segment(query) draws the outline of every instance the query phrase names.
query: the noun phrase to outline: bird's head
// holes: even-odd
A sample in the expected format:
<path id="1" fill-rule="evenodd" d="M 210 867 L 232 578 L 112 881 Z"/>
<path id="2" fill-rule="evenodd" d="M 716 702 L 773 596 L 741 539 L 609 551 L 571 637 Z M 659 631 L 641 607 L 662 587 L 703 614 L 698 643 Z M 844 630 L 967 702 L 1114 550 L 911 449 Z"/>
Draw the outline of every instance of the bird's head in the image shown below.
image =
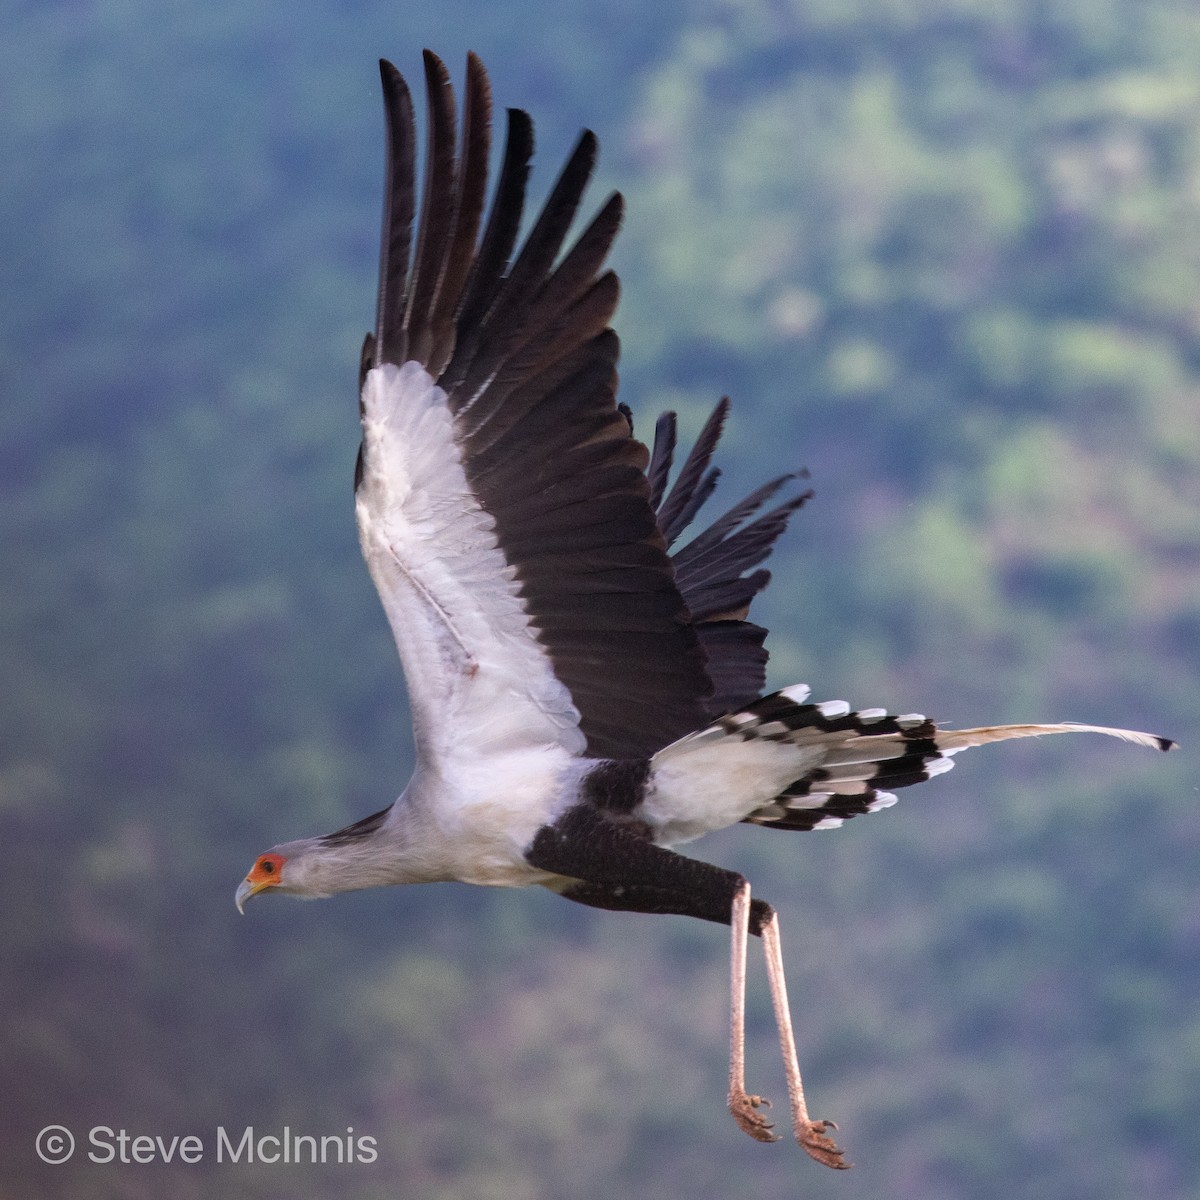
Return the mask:
<path id="1" fill-rule="evenodd" d="M 237 889 L 235 900 L 239 913 L 244 913 L 244 904 L 248 899 L 269 889 L 277 889 L 284 886 L 285 874 L 288 860 L 276 851 L 261 854 L 255 861 L 250 871 Z"/>
<path id="2" fill-rule="evenodd" d="M 240 913 L 249 898 L 264 893 L 281 893 L 303 898 L 323 898 L 347 891 L 378 886 L 426 881 L 450 877 L 429 868 L 431 857 L 423 842 L 412 843 L 413 822 L 402 822 L 398 828 L 384 829 L 384 820 L 391 807 L 333 833 L 279 844 L 258 856 L 236 892 L 235 902 Z"/>
<path id="3" fill-rule="evenodd" d="M 338 889 L 325 886 L 321 859 L 325 856 L 319 839 L 305 839 L 276 846 L 258 857 L 236 891 L 235 902 L 239 912 L 244 912 L 244 904 L 248 899 L 266 892 L 287 894 L 304 897 L 325 896 Z"/>

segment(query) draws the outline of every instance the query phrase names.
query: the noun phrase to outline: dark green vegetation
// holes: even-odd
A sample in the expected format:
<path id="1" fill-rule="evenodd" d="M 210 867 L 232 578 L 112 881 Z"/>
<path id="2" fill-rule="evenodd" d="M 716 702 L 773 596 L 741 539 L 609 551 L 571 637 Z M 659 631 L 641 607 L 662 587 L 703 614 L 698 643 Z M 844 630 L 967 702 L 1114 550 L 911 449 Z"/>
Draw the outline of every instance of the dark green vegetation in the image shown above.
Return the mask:
<path id="1" fill-rule="evenodd" d="M 1200 699 L 1200 17 L 1192 0 L 705 0 L 676 4 L 161 3 L 6 2 L 0 44 L 0 1073 L 0 1193 L 16 1196 L 656 1197 L 707 1195 L 1044 1200 L 1193 1197 L 1200 1188 L 1200 826 L 1195 719 Z M 355 544 L 350 500 L 358 340 L 370 322 L 382 153 L 374 58 L 385 52 L 411 75 L 428 43 L 459 68 L 468 45 L 484 54 L 502 103 L 529 106 L 539 121 L 542 187 L 585 121 L 603 142 L 603 184 L 627 191 L 624 393 L 648 430 L 659 407 L 677 405 L 693 428 L 722 390 L 736 397 L 724 498 L 778 470 L 807 464 L 819 496 L 797 519 L 761 614 L 774 628 L 773 682 L 810 681 L 817 695 L 925 711 L 952 724 L 1068 718 L 1153 728 L 1185 742 L 1170 759 L 1084 737 L 980 751 L 888 813 L 814 836 L 735 830 L 696 849 L 749 875 L 781 911 L 802 1054 L 815 1115 L 837 1117 L 856 1172 L 835 1179 L 787 1144 L 764 1149 L 740 1135 L 723 1112 L 726 934 L 688 921 L 588 913 L 548 896 L 439 887 L 352 896 L 317 906 L 262 900 L 239 921 L 232 892 L 254 854 L 279 838 L 323 831 L 387 803 L 407 777 L 408 732 L 397 659 Z M 202 1137 L 209 1153 L 199 1166 L 41 1166 L 32 1135 L 49 1122 Z M 216 1166 L 215 1127 L 276 1133 L 373 1135 L 374 1167 Z M 761 974 L 752 1003 L 752 1085 L 784 1100 Z"/>

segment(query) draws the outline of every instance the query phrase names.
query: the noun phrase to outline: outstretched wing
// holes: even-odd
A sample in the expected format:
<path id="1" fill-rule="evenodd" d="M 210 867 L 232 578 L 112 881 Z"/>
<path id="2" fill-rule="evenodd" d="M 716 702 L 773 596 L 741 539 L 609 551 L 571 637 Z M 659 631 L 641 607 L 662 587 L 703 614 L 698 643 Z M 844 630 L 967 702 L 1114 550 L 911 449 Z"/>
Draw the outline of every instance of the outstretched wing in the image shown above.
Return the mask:
<path id="1" fill-rule="evenodd" d="M 707 721 L 713 690 L 700 633 L 694 628 L 655 518 L 645 472 L 648 456 L 615 401 L 618 342 L 608 325 L 619 295 L 616 277 L 601 268 L 620 221 L 621 199 L 613 195 L 566 253 L 561 249 L 595 161 L 596 139 L 585 132 L 515 257 L 532 145 L 530 118 L 510 110 L 503 162 L 490 211 L 484 221 L 490 118 L 489 82 L 478 58 L 469 58 L 461 140 L 456 147 L 455 105 L 446 68 L 425 52 L 430 129 L 419 220 L 416 213 L 415 126 L 410 92 L 394 66 L 381 64 L 388 124 L 388 162 L 377 327 L 363 348 L 362 444 L 356 477 L 356 506 L 364 555 L 379 591 L 405 666 L 419 750 L 427 762 L 466 745 L 477 747 L 556 743 L 593 757 L 644 757 Z"/>

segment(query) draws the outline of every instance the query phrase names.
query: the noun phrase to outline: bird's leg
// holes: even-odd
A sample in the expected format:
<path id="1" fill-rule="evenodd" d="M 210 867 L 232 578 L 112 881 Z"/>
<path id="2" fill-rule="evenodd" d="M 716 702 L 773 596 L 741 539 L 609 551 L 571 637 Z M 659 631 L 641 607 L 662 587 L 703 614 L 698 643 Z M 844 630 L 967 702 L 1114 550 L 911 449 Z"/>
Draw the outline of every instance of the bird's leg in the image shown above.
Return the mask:
<path id="1" fill-rule="evenodd" d="M 576 902 L 610 910 L 679 914 L 731 925 L 730 1079 L 728 1105 L 740 1128 L 761 1142 L 778 1140 L 760 1110 L 768 1102 L 747 1092 L 744 1085 L 746 956 L 750 934 L 762 936 L 793 1115 L 793 1128 L 800 1145 L 818 1161 L 833 1167 L 844 1167 L 838 1147 L 824 1134 L 830 1122 L 812 1121 L 807 1114 L 786 997 L 777 916 L 767 903 L 751 898 L 749 883 L 740 875 L 654 845 L 636 827 L 613 820 L 595 809 L 582 804 L 566 811 L 554 825 L 540 829 L 524 854 L 530 864 L 566 878 L 560 894 Z"/>
<path id="2" fill-rule="evenodd" d="M 834 1122 L 823 1120 L 813 1121 L 808 1115 L 791 1020 L 783 965 L 778 916 L 772 909 L 760 929 L 774 1012 L 785 1071 L 794 1135 L 801 1146 L 811 1157 L 829 1167 L 843 1169 L 850 1166 L 843 1158 L 843 1152 L 827 1134 L 825 1130 L 838 1128 Z M 748 910 L 749 884 L 744 889 L 744 903 Z M 735 915 L 737 906 L 743 892 L 735 900 Z M 732 1104 L 732 1064 L 731 1060 L 731 1108 Z M 745 947 L 743 942 L 743 985 Z"/>
<path id="3" fill-rule="evenodd" d="M 769 1107 L 771 1103 L 762 1096 L 749 1094 L 745 1087 L 745 1009 L 746 967 L 751 903 L 749 882 L 743 880 L 734 895 L 731 910 L 730 1005 L 730 1052 L 728 1106 L 732 1116 L 742 1130 L 758 1141 L 769 1142 L 780 1140 L 772 1131 L 773 1126 L 759 1109 Z"/>

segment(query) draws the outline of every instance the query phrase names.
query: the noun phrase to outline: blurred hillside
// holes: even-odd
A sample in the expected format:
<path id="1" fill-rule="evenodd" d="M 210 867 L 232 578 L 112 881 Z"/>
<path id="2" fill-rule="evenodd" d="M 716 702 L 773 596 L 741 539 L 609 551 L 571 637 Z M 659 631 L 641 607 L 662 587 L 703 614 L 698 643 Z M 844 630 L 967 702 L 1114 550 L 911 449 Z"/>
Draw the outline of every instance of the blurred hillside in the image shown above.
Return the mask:
<path id="1" fill-rule="evenodd" d="M 1195 723 L 1200 701 L 1200 14 L 1187 0 L 696 0 L 674 5 L 387 3 L 6 2 L 0 59 L 0 945 L 1 1196 L 563 1198 L 871 1196 L 900 1200 L 1185 1200 L 1200 1193 L 1200 825 Z M 259 850 L 375 811 L 403 787 L 411 751 L 399 664 L 355 542 L 351 502 L 358 344 L 373 316 L 382 137 L 374 59 L 387 54 L 412 78 L 426 44 L 455 66 L 474 47 L 491 69 L 498 104 L 529 108 L 539 127 L 538 194 L 586 123 L 604 152 L 594 200 L 620 186 L 631 210 L 615 259 L 622 276 L 623 392 L 646 435 L 665 406 L 694 431 L 720 393 L 735 397 L 720 500 L 786 468 L 808 467 L 818 497 L 797 517 L 757 616 L 772 627 L 772 683 L 809 682 L 820 697 L 927 712 L 951 724 L 1063 718 L 1149 728 L 1185 743 L 1170 759 L 1084 737 L 981 751 L 889 812 L 824 836 L 730 830 L 695 852 L 744 871 L 780 909 L 802 1056 L 814 1114 L 838 1119 L 855 1171 L 835 1178 L 790 1146 L 756 1146 L 725 1115 L 726 933 L 693 921 L 593 913 L 551 897 L 440 886 L 233 910 L 233 890 Z M 41 1165 L 32 1140 L 48 1123 L 214 1139 L 214 1130 L 372 1135 L 379 1161 L 338 1167 L 182 1165 Z M 751 1086 L 784 1101 L 764 979 L 754 976 Z"/>

